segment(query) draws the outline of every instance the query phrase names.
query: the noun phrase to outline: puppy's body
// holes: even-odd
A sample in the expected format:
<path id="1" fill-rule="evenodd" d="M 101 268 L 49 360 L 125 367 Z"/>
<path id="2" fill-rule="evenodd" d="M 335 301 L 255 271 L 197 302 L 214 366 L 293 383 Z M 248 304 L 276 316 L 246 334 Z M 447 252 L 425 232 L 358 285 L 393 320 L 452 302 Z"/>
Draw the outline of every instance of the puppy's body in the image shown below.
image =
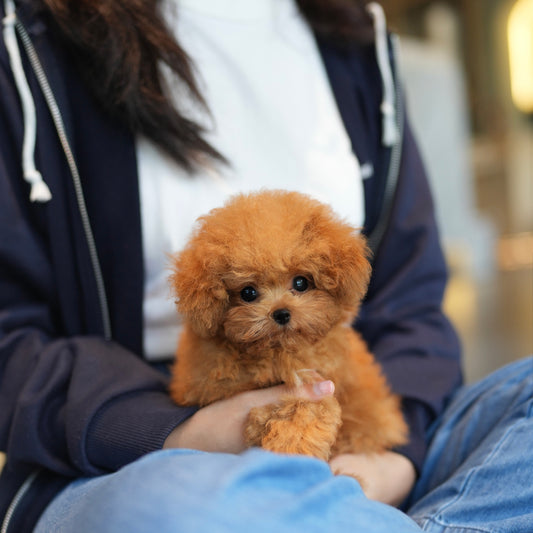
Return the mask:
<path id="1" fill-rule="evenodd" d="M 188 246 L 176 259 L 172 280 L 178 300 L 178 308 L 185 320 L 185 328 L 180 338 L 170 391 L 177 404 L 203 406 L 245 391 L 283 383 L 294 385 L 313 381 L 317 373 L 336 384 L 335 397 L 316 402 L 285 398 L 282 403 L 252 410 L 245 432 L 248 443 L 279 452 L 308 454 L 326 459 L 333 453 L 383 451 L 405 442 L 406 428 L 400 412 L 398 399 L 391 394 L 378 366 L 358 334 L 350 327 L 366 289 L 370 272 L 365 241 L 351 227 L 341 221 L 325 206 L 301 194 L 276 191 L 235 197 L 226 207 L 215 210 L 202 219 Z"/>

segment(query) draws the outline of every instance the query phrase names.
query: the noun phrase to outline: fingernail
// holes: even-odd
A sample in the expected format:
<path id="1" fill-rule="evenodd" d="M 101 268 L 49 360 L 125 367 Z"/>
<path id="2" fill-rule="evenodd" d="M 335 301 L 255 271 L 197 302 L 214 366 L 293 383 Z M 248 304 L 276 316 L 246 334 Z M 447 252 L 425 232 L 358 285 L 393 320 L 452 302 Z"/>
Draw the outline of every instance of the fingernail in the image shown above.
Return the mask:
<path id="1" fill-rule="evenodd" d="M 313 389 L 314 393 L 318 396 L 333 395 L 335 388 L 333 381 L 327 380 L 313 384 Z"/>

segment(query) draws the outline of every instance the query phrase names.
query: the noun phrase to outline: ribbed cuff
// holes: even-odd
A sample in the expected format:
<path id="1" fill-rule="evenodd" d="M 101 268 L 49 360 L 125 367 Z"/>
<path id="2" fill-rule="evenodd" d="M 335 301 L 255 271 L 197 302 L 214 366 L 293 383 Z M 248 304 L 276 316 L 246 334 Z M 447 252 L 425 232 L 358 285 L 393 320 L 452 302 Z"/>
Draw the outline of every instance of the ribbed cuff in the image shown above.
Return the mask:
<path id="1" fill-rule="evenodd" d="M 146 392 L 141 391 L 116 398 L 110 401 L 96 414 L 89 427 L 86 437 L 86 455 L 89 461 L 94 468 L 105 471 L 114 471 L 148 453 L 162 448 L 164 441 L 172 430 L 196 412 L 196 407 L 177 407 L 165 393 L 152 391 Z"/>

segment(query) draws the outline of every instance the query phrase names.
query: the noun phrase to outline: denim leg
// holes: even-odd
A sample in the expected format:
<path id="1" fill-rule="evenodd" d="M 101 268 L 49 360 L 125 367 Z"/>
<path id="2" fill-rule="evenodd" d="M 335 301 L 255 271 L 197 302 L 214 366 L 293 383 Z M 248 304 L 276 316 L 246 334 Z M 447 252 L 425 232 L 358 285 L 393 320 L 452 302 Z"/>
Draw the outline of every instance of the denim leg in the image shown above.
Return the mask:
<path id="1" fill-rule="evenodd" d="M 501 369 L 479 382 L 460 390 L 433 430 L 433 436 L 424 468 L 411 499 L 414 503 L 407 513 L 426 531 L 464 533 L 480 532 L 495 533 L 533 533 L 533 358 L 525 358 Z"/>
<path id="2" fill-rule="evenodd" d="M 52 502 L 37 525 L 35 533 L 95 533 L 153 533 L 181 532 L 202 533 L 262 533 L 317 532 L 339 533 L 359 531 L 367 533 L 420 533 L 420 528 L 400 510 L 366 499 L 356 481 L 345 476 L 333 476 L 327 464 L 318 460 L 305 457 L 276 455 L 255 448 L 240 455 L 211 454 L 181 450 L 157 451 L 112 474 L 88 480 L 76 480 Z"/>

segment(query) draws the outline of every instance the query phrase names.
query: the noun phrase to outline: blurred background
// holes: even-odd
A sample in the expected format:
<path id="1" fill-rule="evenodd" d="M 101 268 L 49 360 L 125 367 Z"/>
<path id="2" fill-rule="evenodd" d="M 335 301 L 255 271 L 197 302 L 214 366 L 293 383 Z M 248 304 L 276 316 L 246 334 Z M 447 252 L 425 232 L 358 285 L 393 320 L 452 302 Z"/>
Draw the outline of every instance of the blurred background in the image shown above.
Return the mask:
<path id="1" fill-rule="evenodd" d="M 382 0 L 389 25 L 399 36 L 400 66 L 409 113 L 430 178 L 451 276 L 445 306 L 463 341 L 465 378 L 471 382 L 506 363 L 533 353 L 533 0 Z"/>

